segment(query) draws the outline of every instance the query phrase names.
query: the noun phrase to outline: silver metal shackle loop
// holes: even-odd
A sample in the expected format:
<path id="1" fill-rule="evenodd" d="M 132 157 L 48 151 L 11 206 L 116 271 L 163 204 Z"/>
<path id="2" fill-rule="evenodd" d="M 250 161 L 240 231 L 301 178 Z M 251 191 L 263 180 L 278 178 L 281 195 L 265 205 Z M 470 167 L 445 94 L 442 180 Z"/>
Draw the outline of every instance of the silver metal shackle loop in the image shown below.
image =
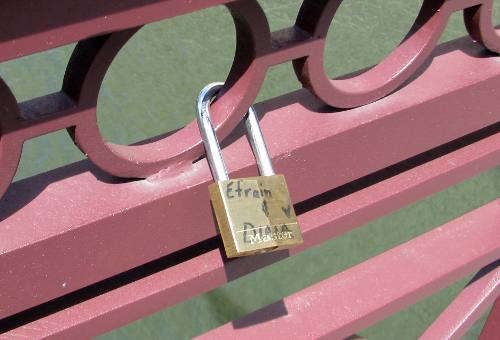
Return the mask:
<path id="1" fill-rule="evenodd" d="M 204 87 L 199 94 L 197 102 L 197 120 L 200 132 L 205 148 L 208 162 L 212 172 L 215 181 L 221 181 L 228 180 L 229 178 L 225 164 L 221 153 L 220 146 L 211 121 L 209 109 L 210 105 L 218 92 L 222 87 L 224 83 L 211 83 Z"/>
<path id="2" fill-rule="evenodd" d="M 197 120 L 201 136 L 204 142 L 208 162 L 214 177 L 214 181 L 222 181 L 230 179 L 222 155 L 220 147 L 210 116 L 209 107 L 224 84 L 218 82 L 209 84 L 202 89 L 197 100 Z M 256 114 L 254 109 L 251 105 L 245 117 L 245 122 L 247 137 L 252 148 L 253 153 L 256 159 L 260 174 L 263 176 L 273 176 L 275 174 Z"/>
<path id="3" fill-rule="evenodd" d="M 245 118 L 246 133 L 252 149 L 254 156 L 256 159 L 259 170 L 260 175 L 265 176 L 271 176 L 275 175 L 275 173 L 261 129 L 259 123 L 255 109 L 251 106 L 250 106 Z"/>

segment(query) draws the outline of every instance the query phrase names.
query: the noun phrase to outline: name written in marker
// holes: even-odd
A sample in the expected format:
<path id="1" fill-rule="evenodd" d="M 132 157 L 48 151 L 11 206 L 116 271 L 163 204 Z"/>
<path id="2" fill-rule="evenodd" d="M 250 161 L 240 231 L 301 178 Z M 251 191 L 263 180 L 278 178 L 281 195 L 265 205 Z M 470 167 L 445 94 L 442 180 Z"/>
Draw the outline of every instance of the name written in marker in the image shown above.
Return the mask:
<path id="1" fill-rule="evenodd" d="M 245 181 L 239 180 L 235 181 L 231 181 L 227 183 L 226 188 L 226 196 L 228 199 L 241 198 L 258 198 L 256 199 L 265 198 L 272 198 L 273 196 L 271 190 L 262 188 L 258 190 L 254 189 L 255 188 L 242 187 L 242 183 Z"/>

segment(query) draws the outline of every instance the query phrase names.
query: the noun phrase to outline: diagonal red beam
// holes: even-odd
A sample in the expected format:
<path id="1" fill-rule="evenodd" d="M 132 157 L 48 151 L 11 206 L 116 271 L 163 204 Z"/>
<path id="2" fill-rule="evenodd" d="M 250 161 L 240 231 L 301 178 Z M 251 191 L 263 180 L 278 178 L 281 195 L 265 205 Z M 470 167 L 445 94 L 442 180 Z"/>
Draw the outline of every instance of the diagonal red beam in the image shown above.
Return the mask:
<path id="1" fill-rule="evenodd" d="M 420 340 L 445 339 L 460 339 L 466 332 L 481 316 L 486 310 L 500 294 L 500 267 L 498 263 L 494 263 L 493 268 L 484 268 L 489 271 L 485 275 L 478 278 L 471 282 L 422 335 Z M 483 275 L 481 272 L 477 275 Z"/>
<path id="2" fill-rule="evenodd" d="M 173 305 L 193 296 L 212 289 L 260 267 L 283 258 L 279 256 L 242 258 L 225 264 L 218 250 L 214 250 L 187 261 L 179 265 L 167 268 L 149 276 L 36 320 L 7 332 L 4 337 L 18 337 L 49 336 L 71 338 L 78 337 L 87 338 L 123 325 L 147 315 Z M 298 252 L 321 243 L 327 239 L 339 235 L 367 222 L 406 205 L 419 200 L 437 190 L 443 189 L 494 166 L 500 163 L 500 133 L 492 136 L 427 163 L 313 210 L 299 216 L 299 220 L 304 230 L 305 245 L 293 251 Z"/>
<path id="3" fill-rule="evenodd" d="M 482 331 L 479 338 L 481 340 L 498 340 L 500 337 L 500 298 L 497 299 L 490 313 Z"/>
<path id="4" fill-rule="evenodd" d="M 253 313 L 238 321 L 238 330 L 230 323 L 204 334 L 199 338 L 214 339 L 254 339 L 265 338 L 272 334 L 273 339 L 299 339 L 323 338 L 328 339 L 342 339 L 363 329 L 444 287 L 481 266 L 485 265 L 500 258 L 500 198 L 472 212 L 330 278 L 283 299 L 287 314 L 266 322 L 255 323 L 255 320 L 261 320 L 274 309 L 272 305 Z"/>

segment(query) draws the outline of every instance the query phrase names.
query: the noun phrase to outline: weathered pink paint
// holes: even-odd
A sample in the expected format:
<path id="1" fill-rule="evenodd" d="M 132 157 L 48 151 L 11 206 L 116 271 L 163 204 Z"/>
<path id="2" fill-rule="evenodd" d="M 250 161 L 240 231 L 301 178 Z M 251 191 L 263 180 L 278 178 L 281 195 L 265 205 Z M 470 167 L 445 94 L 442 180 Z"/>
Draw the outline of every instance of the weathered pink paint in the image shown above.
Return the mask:
<path id="1" fill-rule="evenodd" d="M 497 340 L 500 336 L 500 298 L 498 298 L 494 305 L 492 309 L 484 327 L 480 335 L 480 340 Z"/>
<path id="2" fill-rule="evenodd" d="M 288 253 L 270 254 L 263 256 L 237 259 L 226 263 L 219 250 L 213 250 L 136 281 L 17 328 L 5 334 L 6 337 L 33 337 L 37 336 L 61 338 L 88 338 L 120 326 L 212 289 L 246 274 L 287 257 Z M 293 249 L 293 254 L 321 243 L 326 239 L 338 236 L 383 215 L 423 198 L 433 192 L 452 185 L 492 167 L 500 162 L 500 133 L 490 137 L 368 187 L 300 215 L 299 221 L 303 227 L 305 243 L 302 247 Z"/>
<path id="3" fill-rule="evenodd" d="M 264 339 L 272 335 L 272 339 L 343 339 L 438 290 L 447 286 L 467 273 L 500 257 L 500 240 L 498 233 L 500 226 L 500 199 L 495 201 L 442 226 L 332 277 L 283 299 L 286 315 L 260 322 L 255 320 L 266 320 L 266 314 L 271 314 L 275 305 L 271 305 L 238 321 L 239 328 L 235 328 L 231 323 L 204 334 L 199 338 L 212 339 Z"/>
<path id="4" fill-rule="evenodd" d="M 464 289 L 452 303 L 425 332 L 420 339 L 422 340 L 445 339 L 460 339 L 466 332 L 482 315 L 486 310 L 497 298 L 500 294 L 500 260 L 491 268 L 485 268 L 486 273 L 482 273 L 470 283 Z"/>

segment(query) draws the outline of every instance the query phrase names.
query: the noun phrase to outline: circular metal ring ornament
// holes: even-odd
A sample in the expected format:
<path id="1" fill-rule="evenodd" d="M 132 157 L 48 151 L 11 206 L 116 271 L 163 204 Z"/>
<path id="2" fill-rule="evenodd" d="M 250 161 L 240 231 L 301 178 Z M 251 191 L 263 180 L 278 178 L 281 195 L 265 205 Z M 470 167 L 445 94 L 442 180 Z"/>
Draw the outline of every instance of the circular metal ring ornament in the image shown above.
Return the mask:
<path id="1" fill-rule="evenodd" d="M 323 41 L 323 48 L 317 49 L 308 56 L 294 61 L 294 66 L 296 73 L 303 85 L 314 93 L 322 100 L 331 106 L 341 108 L 350 108 L 364 105 L 382 98 L 402 85 L 425 61 L 432 52 L 447 23 L 448 14 L 440 10 L 446 0 L 425 0 L 412 28 L 401 44 L 379 64 L 361 74 L 345 79 L 329 79 L 324 68 L 324 51 L 326 43 L 326 37 L 332 20 L 343 0 L 306 0 L 301 7 L 296 23 L 297 27 L 307 32 L 313 37 Z"/>
<path id="2" fill-rule="evenodd" d="M 107 172 L 120 177 L 137 178 L 145 178 L 163 169 L 182 166 L 189 164 L 203 153 L 203 146 L 195 120 L 173 134 L 158 141 L 143 145 L 132 146 L 118 145 L 104 141 L 98 127 L 96 109 L 99 90 L 107 70 L 120 50 L 140 28 L 133 28 L 117 32 L 83 41 L 78 44 L 69 63 L 62 90 L 76 100 L 80 108 L 84 108 L 80 122 L 68 131 L 77 145 L 89 158 L 94 163 Z M 269 50 L 270 40 L 269 26 L 263 10 L 255 0 L 243 0 L 226 4 L 235 22 L 237 43 L 233 65 L 218 100 L 212 107 L 214 123 L 219 135 L 223 137 L 227 136 L 241 120 L 256 97 L 265 77 L 267 66 L 259 61 L 259 57 Z"/>

